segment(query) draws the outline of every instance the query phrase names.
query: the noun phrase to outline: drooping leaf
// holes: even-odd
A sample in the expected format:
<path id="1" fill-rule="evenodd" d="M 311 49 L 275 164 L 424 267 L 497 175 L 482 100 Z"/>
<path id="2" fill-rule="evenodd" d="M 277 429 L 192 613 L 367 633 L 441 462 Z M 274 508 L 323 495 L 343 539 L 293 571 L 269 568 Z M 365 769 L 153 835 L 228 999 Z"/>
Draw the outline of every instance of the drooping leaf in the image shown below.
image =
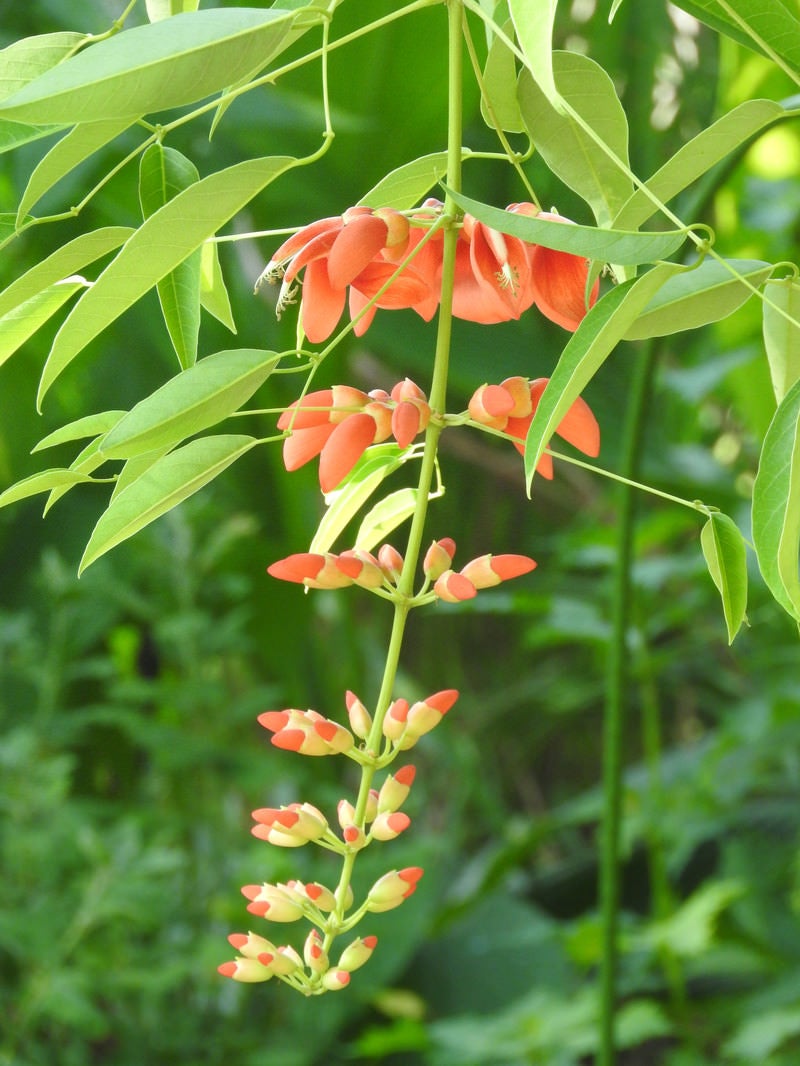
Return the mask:
<path id="1" fill-rule="evenodd" d="M 524 132 L 525 127 L 517 98 L 517 70 L 515 56 L 501 36 L 493 35 L 482 74 L 484 95 L 482 95 L 480 107 L 483 119 L 490 128 L 495 128 L 495 123 L 504 131 L 514 133 Z M 513 37 L 513 25 L 508 21 L 502 28 L 507 35 Z"/>
<path id="2" fill-rule="evenodd" d="M 62 178 L 95 152 L 111 141 L 131 125 L 130 119 L 116 119 L 106 121 L 80 124 L 62 137 L 34 168 L 19 204 L 17 215 L 18 224 L 43 195 L 47 192 Z"/>
<path id="3" fill-rule="evenodd" d="M 163 317 L 180 365 L 184 370 L 196 362 L 200 320 L 201 251 L 200 246 L 157 282 L 157 290 Z M 144 220 L 148 219 L 177 195 L 199 181 L 199 174 L 193 162 L 175 149 L 157 143 L 150 146 L 141 157 L 139 176 L 139 197 Z"/>
<path id="4" fill-rule="evenodd" d="M 763 335 L 776 402 L 780 404 L 788 391 L 800 377 L 800 283 L 796 277 L 769 281 L 765 285 L 763 308 Z"/>
<path id="5" fill-rule="evenodd" d="M 655 199 L 655 203 L 643 190 L 637 189 L 620 209 L 613 222 L 614 228 L 637 229 L 658 211 L 658 202 L 667 203 L 761 130 L 788 114 L 779 103 L 768 100 L 749 100 L 739 105 L 698 134 L 678 150 L 645 184 Z"/>
<path id="6" fill-rule="evenodd" d="M 85 49 L 37 77 L 0 103 L 0 116 L 30 123 L 73 123 L 130 118 L 194 103 L 225 88 L 244 74 L 263 67 L 279 50 L 295 16 L 280 9 L 227 8 L 195 11 L 123 31 Z"/>
<path id="7" fill-rule="evenodd" d="M 54 284 L 77 272 L 107 253 L 116 249 L 135 231 L 129 227 L 113 226 L 86 233 L 68 242 L 18 278 L 0 293 L 0 316 L 4 316 L 13 309 Z"/>
<path id="8" fill-rule="evenodd" d="M 525 451 L 525 465 L 527 484 L 531 483 L 537 464 L 548 442 L 569 408 L 616 346 L 624 337 L 631 324 L 668 278 L 685 269 L 678 264 L 661 263 L 640 277 L 617 286 L 600 299 L 582 321 L 565 348 L 541 397 L 528 433 Z"/>
<path id="9" fill-rule="evenodd" d="M 695 268 L 670 278 L 653 298 L 625 335 L 625 340 L 636 340 L 668 335 L 680 331 L 692 329 L 720 320 L 737 310 L 752 295 L 752 291 L 738 277 L 744 278 L 756 289 L 765 282 L 773 268 L 771 264 L 754 260 L 719 260 L 706 259 Z"/>
<path id="10" fill-rule="evenodd" d="M 460 207 L 491 227 L 530 242 L 604 262 L 634 265 L 662 260 L 677 250 L 687 237 L 683 230 L 646 233 L 635 233 L 577 225 L 514 214 L 471 199 L 462 194 L 448 190 L 453 199 Z"/>
<path id="11" fill-rule="evenodd" d="M 677 5 L 714 29 L 764 55 L 771 56 L 772 52 L 793 71 L 800 74 L 800 20 L 794 16 L 780 0 L 758 0 L 758 4 L 750 0 L 726 0 L 725 7 L 715 0 L 677 0 Z"/>
<path id="12" fill-rule="evenodd" d="M 329 551 L 341 533 L 379 487 L 387 476 L 402 465 L 406 455 L 395 444 L 381 444 L 369 448 L 340 486 L 326 496 L 327 509 L 319 523 L 309 548 L 309 552 L 322 553 Z"/>
<path id="13" fill-rule="evenodd" d="M 60 125 L 36 125 L 17 122 L 0 118 L 0 154 L 13 150 L 22 145 L 56 133 L 64 127 Z"/>
<path id="14" fill-rule="evenodd" d="M 229 466 L 259 443 L 256 438 L 240 435 L 221 435 L 198 438 L 160 458 L 113 500 L 98 521 L 90 537 L 79 567 L 79 574 L 98 558 L 173 508 L 206 485 Z"/>
<path id="15" fill-rule="evenodd" d="M 77 471 L 66 469 L 54 468 L 37 473 L 14 484 L 0 494 L 0 508 L 34 495 L 49 491 L 58 486 L 69 485 L 92 481 L 91 477 Z"/>
<path id="16" fill-rule="evenodd" d="M 110 410 L 85 416 L 55 430 L 40 440 L 32 449 L 32 454 L 47 448 L 89 437 L 99 436 L 104 434 L 116 424 L 127 412 L 123 410 Z"/>
<path id="17" fill-rule="evenodd" d="M 745 618 L 747 602 L 747 574 L 745 542 L 736 524 L 727 516 L 718 512 L 711 512 L 701 532 L 701 547 L 711 577 L 720 593 L 727 630 L 729 645 L 733 642 Z"/>
<path id="18" fill-rule="evenodd" d="M 221 268 L 217 242 L 207 241 L 202 245 L 201 254 L 200 300 L 202 307 L 233 333 L 237 333 L 227 290 Z"/>
<path id="19" fill-rule="evenodd" d="M 800 380 L 787 391 L 769 427 L 763 443 L 758 470 L 753 486 L 752 507 L 752 536 L 761 573 L 774 598 L 796 621 L 800 622 L 800 581 L 798 577 L 798 554 L 800 550 Z"/>
<path id="20" fill-rule="evenodd" d="M 0 50 L 0 101 L 4 100 L 44 73 L 65 60 L 85 38 L 84 34 L 66 31 L 60 31 L 23 38 Z"/>
<path id="21" fill-rule="evenodd" d="M 101 447 L 106 458 L 126 459 L 175 444 L 218 423 L 240 408 L 268 378 L 280 357 L 274 352 L 251 349 L 241 349 L 218 352 L 201 360 L 168 381 L 152 394 L 141 401 L 110 430 Z"/>
<path id="22" fill-rule="evenodd" d="M 632 182 L 623 169 L 596 144 L 571 114 L 563 114 L 554 109 L 544 93 L 526 70 L 519 77 L 518 95 L 521 111 L 529 136 L 551 170 L 589 204 L 599 226 L 608 226 L 633 189 Z M 553 55 L 553 71 L 558 91 L 574 112 L 583 119 L 624 165 L 628 166 L 628 123 L 613 83 L 602 67 L 589 58 L 578 53 L 555 51 Z"/>
<path id="23" fill-rule="evenodd" d="M 552 60 L 552 45 L 553 27 L 558 0 L 508 0 L 509 11 L 515 27 L 518 42 L 525 57 L 526 65 L 539 87 L 553 107 L 560 109 L 560 100 L 553 73 Z"/>
<path id="24" fill-rule="evenodd" d="M 0 317 L 0 366 L 45 323 L 74 293 L 90 285 L 83 277 L 74 276 L 58 282 L 35 294 Z"/>
<path id="25" fill-rule="evenodd" d="M 447 173 L 447 155 L 444 151 L 420 157 L 393 170 L 383 178 L 359 200 L 359 204 L 376 208 L 389 207 L 398 210 L 407 210 L 417 205 L 426 195 Z M 468 157 L 470 153 L 468 149 L 462 149 L 462 159 Z"/>
<path id="26" fill-rule="evenodd" d="M 215 232 L 274 179 L 297 163 L 291 157 L 267 157 L 243 161 L 200 180 L 170 200 L 143 223 L 72 311 L 56 337 L 42 375 L 37 401 L 39 405 L 53 381 L 90 341 Z"/>
<path id="27" fill-rule="evenodd" d="M 386 538 L 396 528 L 413 515 L 419 492 L 417 487 L 406 487 L 393 492 L 375 504 L 364 517 L 356 535 L 355 544 L 356 549 L 369 551 Z"/>

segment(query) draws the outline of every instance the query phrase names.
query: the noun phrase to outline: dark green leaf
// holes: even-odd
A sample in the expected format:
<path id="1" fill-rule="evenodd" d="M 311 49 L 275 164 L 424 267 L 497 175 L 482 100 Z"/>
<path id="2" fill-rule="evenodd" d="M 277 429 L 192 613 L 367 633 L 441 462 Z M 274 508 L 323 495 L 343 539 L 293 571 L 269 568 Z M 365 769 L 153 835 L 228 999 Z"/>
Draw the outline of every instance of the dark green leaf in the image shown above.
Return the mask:
<path id="1" fill-rule="evenodd" d="M 721 596 L 729 643 L 733 642 L 745 618 L 747 602 L 747 574 L 745 542 L 736 524 L 727 516 L 718 512 L 711 512 L 701 532 L 701 546 L 708 570 Z"/>

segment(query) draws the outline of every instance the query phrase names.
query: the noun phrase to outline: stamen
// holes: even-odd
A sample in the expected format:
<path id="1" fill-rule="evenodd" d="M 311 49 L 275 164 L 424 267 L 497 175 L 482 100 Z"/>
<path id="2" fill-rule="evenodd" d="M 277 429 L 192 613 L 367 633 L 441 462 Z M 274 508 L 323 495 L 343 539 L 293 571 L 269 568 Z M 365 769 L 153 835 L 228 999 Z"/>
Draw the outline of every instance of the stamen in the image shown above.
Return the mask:
<path id="1" fill-rule="evenodd" d="M 512 296 L 516 296 L 518 291 L 518 284 L 519 274 L 517 269 L 513 268 L 507 261 L 502 266 L 500 270 L 495 274 L 498 284 L 501 289 L 510 289 Z"/>
<path id="2" fill-rule="evenodd" d="M 277 284 L 283 279 L 285 272 L 285 266 L 283 262 L 270 260 L 255 283 L 254 292 L 257 293 L 265 281 L 271 285 Z"/>

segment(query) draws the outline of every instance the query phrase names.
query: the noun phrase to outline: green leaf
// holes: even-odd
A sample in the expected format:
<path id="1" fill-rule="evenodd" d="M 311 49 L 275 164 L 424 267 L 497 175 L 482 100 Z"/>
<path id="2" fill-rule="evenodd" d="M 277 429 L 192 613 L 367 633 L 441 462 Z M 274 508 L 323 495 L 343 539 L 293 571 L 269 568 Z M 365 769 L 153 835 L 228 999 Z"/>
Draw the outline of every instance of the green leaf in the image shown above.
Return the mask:
<path id="1" fill-rule="evenodd" d="M 491 227 L 530 242 L 604 262 L 633 265 L 661 260 L 676 251 L 687 237 L 684 230 L 646 233 L 623 232 L 525 216 L 494 208 L 448 189 L 454 201 L 464 210 Z"/>
<path id="2" fill-rule="evenodd" d="M 390 494 L 380 501 L 364 516 L 355 539 L 355 548 L 369 551 L 388 536 L 391 532 L 414 513 L 419 490 L 415 487 L 405 487 Z M 429 499 L 439 494 L 431 493 Z"/>
<path id="3" fill-rule="evenodd" d="M 64 127 L 61 125 L 34 125 L 16 122 L 0 118 L 0 154 L 13 150 L 22 145 L 56 133 Z"/>
<path id="4" fill-rule="evenodd" d="M 781 402 L 788 391 L 800 377 L 800 281 L 795 278 L 768 281 L 764 289 L 763 316 L 763 333 L 766 352 L 769 364 L 772 383 L 777 403 Z M 793 321 L 789 321 L 784 315 L 790 315 Z"/>
<path id="5" fill-rule="evenodd" d="M 753 292 L 730 272 L 734 271 L 756 288 L 764 283 L 773 269 L 772 265 L 761 261 L 747 260 L 716 260 L 706 259 L 692 269 L 668 280 L 653 298 L 625 335 L 625 340 L 636 340 L 668 335 L 702 326 L 730 315 L 749 299 Z"/>
<path id="6" fill-rule="evenodd" d="M 182 13 L 196 11 L 199 6 L 199 0 L 146 0 L 146 7 L 148 19 L 152 23 Z"/>
<path id="7" fill-rule="evenodd" d="M 720 915 L 747 891 L 746 886 L 740 881 L 731 879 L 713 881 L 700 887 L 667 919 L 653 924 L 644 936 L 657 949 L 667 949 L 676 956 L 683 958 L 696 958 L 707 952 L 714 941 L 716 928 Z"/>
<path id="8" fill-rule="evenodd" d="M 112 501 L 141 476 L 170 450 L 170 446 L 154 450 L 127 460 L 124 464 L 118 476 L 111 495 Z"/>
<path id="9" fill-rule="evenodd" d="M 27 37 L 17 41 L 0 51 L 0 101 L 4 100 L 47 71 L 64 61 L 86 37 L 84 34 L 64 31 Z"/>
<path id="10" fill-rule="evenodd" d="M 384 444 L 369 447 L 339 488 L 326 495 L 327 509 L 318 526 L 309 548 L 309 552 L 320 553 L 327 552 L 352 519 L 380 486 L 385 478 L 404 463 L 407 455 L 395 444 Z"/>
<path id="11" fill-rule="evenodd" d="M 530 486 L 536 466 L 550 439 L 569 408 L 625 334 L 634 320 L 668 278 L 686 268 L 677 264 L 663 263 L 656 266 L 639 278 L 619 285 L 600 299 L 582 321 L 565 348 L 541 397 L 528 433 L 525 451 L 526 483 Z"/>
<path id="12" fill-rule="evenodd" d="M 760 131 L 789 113 L 779 104 L 769 100 L 749 100 L 731 110 L 684 145 L 657 171 L 647 180 L 646 185 L 656 200 L 665 204 Z M 637 229 L 660 209 L 643 190 L 637 189 L 620 209 L 614 220 L 614 228 Z"/>
<path id="13" fill-rule="evenodd" d="M 44 449 L 88 437 L 100 436 L 112 428 L 127 412 L 123 410 L 110 410 L 85 416 L 57 429 L 46 436 L 35 445 L 31 451 L 35 453 Z"/>
<path id="14" fill-rule="evenodd" d="M 67 133 L 54 145 L 33 170 L 18 207 L 17 218 L 18 226 L 23 218 L 45 193 L 51 189 L 57 182 L 95 152 L 111 141 L 131 125 L 130 119 L 116 119 L 106 121 L 81 124 Z"/>
<path id="15" fill-rule="evenodd" d="M 559 109 L 561 104 L 554 78 L 552 63 L 552 39 L 557 0 L 509 0 L 508 6 L 515 28 L 520 47 L 525 56 L 526 65 L 539 87 L 554 108 Z"/>
<path id="16" fill-rule="evenodd" d="M 444 151 L 420 157 L 395 169 L 383 178 L 367 193 L 359 201 L 359 205 L 376 208 L 387 207 L 399 210 L 407 210 L 419 204 L 432 187 L 438 184 L 447 172 L 447 155 Z M 467 149 L 462 149 L 462 160 L 472 153 Z"/>
<path id="17" fill-rule="evenodd" d="M 118 247 L 135 231 L 127 227 L 114 226 L 100 229 L 80 236 L 67 243 L 18 278 L 7 288 L 0 293 L 0 316 L 4 316 L 34 296 Z"/>
<path id="18" fill-rule="evenodd" d="M 229 466 L 260 442 L 255 438 L 239 435 L 221 435 L 199 438 L 160 458 L 113 500 L 98 521 L 91 535 L 79 567 L 79 575 L 98 558 L 173 508 L 206 485 Z"/>
<path id="19" fill-rule="evenodd" d="M 168 381 L 151 395 L 141 401 L 110 430 L 103 443 L 102 450 L 107 458 L 126 459 L 161 448 L 167 448 L 218 423 L 240 408 L 268 378 L 281 356 L 271 352 L 252 349 L 220 351 L 205 358 Z"/>
<path id="20" fill-rule="evenodd" d="M 218 246 L 216 242 L 207 240 L 202 246 L 201 255 L 200 298 L 201 306 L 234 334 L 237 333 L 227 290 L 222 273 L 219 258 Z"/>
<path id="21" fill-rule="evenodd" d="M 66 469 L 49 469 L 30 476 L 11 486 L 0 494 L 0 508 L 40 493 L 50 491 L 55 487 L 93 481 L 91 477 L 77 471 Z"/>
<path id="22" fill-rule="evenodd" d="M 50 385 L 88 343 L 206 240 L 274 179 L 297 163 L 291 157 L 267 157 L 243 161 L 200 180 L 170 200 L 143 223 L 72 311 L 56 337 L 42 375 L 37 402 L 39 406 Z"/>
<path id="23" fill-rule="evenodd" d="M 730 645 L 733 641 L 745 619 L 747 600 L 747 574 L 745 542 L 736 524 L 727 516 L 718 512 L 711 512 L 701 532 L 701 547 L 711 577 L 720 593 Z"/>
<path id="24" fill-rule="evenodd" d="M 70 465 L 69 470 L 88 475 L 92 474 L 106 462 L 105 457 L 101 454 L 99 448 L 103 437 L 98 437 L 86 445 Z M 55 503 L 74 487 L 73 483 L 59 486 L 52 489 L 45 504 L 43 511 L 44 518 Z"/>
<path id="25" fill-rule="evenodd" d="M 157 290 L 164 320 L 180 364 L 184 370 L 196 362 L 200 320 L 201 251 L 199 247 L 157 282 Z M 177 150 L 158 143 L 147 148 L 140 161 L 139 190 L 140 203 L 145 220 L 153 215 L 177 195 L 199 181 L 199 174 L 194 164 Z"/>
<path id="26" fill-rule="evenodd" d="M 795 72 L 800 72 L 800 23 L 780 0 L 727 0 L 724 8 L 715 0 L 676 0 L 679 6 L 714 29 L 767 56 L 775 56 Z"/>
<path id="27" fill-rule="evenodd" d="M 631 194 L 633 187 L 631 180 L 617 164 L 599 148 L 572 115 L 557 112 L 528 72 L 523 70 L 519 80 L 519 102 L 527 130 L 536 148 L 552 171 L 589 204 L 600 226 L 607 226 Z M 619 160 L 628 166 L 628 124 L 613 83 L 601 66 L 579 53 L 556 51 L 553 55 L 553 71 L 559 93 L 575 112 L 586 121 Z"/>
<path id="28" fill-rule="evenodd" d="M 752 508 L 752 536 L 761 573 L 774 598 L 796 621 L 800 622 L 800 582 L 798 578 L 798 552 L 800 545 L 800 436 L 798 421 L 800 417 L 800 380 L 788 390 L 779 406 L 765 436 L 757 473 L 753 487 Z"/>
<path id="29" fill-rule="evenodd" d="M 74 276 L 58 282 L 35 294 L 0 317 L 0 366 L 23 344 L 78 290 L 87 288 L 91 284 L 81 277 Z"/>
<path id="30" fill-rule="evenodd" d="M 74 123 L 135 117 L 193 103 L 220 91 L 246 73 L 263 68 L 280 48 L 295 15 L 279 9 L 262 11 L 248 8 L 230 8 L 191 12 L 127 30 L 92 45 L 44 73 L 0 103 L 0 116 L 24 122 Z"/>
<path id="31" fill-rule="evenodd" d="M 513 53 L 505 42 L 499 36 L 494 35 L 489 48 L 485 65 L 482 73 L 484 94 L 480 104 L 482 117 L 489 128 L 495 128 L 495 123 L 504 131 L 514 133 L 524 132 L 525 127 L 517 99 L 517 74 L 516 61 Z M 513 36 L 513 25 L 508 21 L 502 28 L 507 35 Z"/>

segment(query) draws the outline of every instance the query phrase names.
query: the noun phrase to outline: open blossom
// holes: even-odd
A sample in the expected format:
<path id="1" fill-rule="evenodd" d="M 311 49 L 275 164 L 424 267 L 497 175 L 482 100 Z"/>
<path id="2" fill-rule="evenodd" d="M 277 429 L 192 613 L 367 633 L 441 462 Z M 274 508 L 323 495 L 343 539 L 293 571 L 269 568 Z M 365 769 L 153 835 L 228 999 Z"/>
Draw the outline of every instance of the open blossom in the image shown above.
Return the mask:
<path id="1" fill-rule="evenodd" d="M 355 317 L 391 278 L 409 248 L 410 222 L 394 210 L 352 206 L 340 216 L 325 218 L 302 228 L 278 248 L 259 279 L 281 284 L 277 306 L 278 314 L 295 301 L 300 270 L 305 269 L 300 321 L 307 336 L 313 343 L 322 343 L 333 332 L 344 310 L 349 287 L 351 317 Z M 412 307 L 431 318 L 436 305 L 433 275 L 421 271 L 426 259 L 419 257 L 421 261 L 408 264 L 377 301 L 376 306 L 388 308 Z M 372 319 L 366 317 L 355 326 L 356 335 L 363 333 Z"/>

